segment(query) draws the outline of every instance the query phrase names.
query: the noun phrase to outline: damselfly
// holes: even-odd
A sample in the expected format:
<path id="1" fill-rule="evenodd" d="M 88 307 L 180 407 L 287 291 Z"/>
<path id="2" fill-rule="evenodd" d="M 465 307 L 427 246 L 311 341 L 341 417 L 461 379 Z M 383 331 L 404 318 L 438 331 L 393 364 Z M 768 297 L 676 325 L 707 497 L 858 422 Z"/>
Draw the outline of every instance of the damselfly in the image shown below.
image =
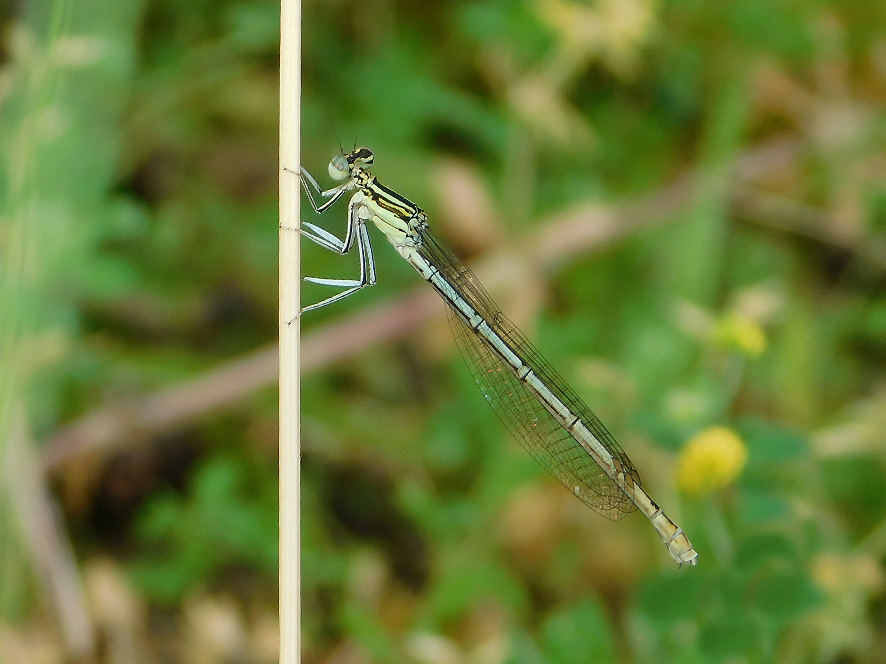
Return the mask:
<path id="1" fill-rule="evenodd" d="M 315 212 L 323 213 L 348 192 L 355 191 L 349 201 L 347 230 L 343 240 L 312 223 L 303 222 L 300 231 L 306 238 L 327 249 L 345 255 L 356 243 L 360 264 L 360 278 L 352 280 L 305 277 L 310 282 L 344 289 L 334 295 L 302 309 L 299 314 L 334 303 L 377 281 L 367 225 L 371 220 L 406 261 L 437 291 L 447 304 L 450 323 L 459 348 L 477 384 L 506 427 L 538 463 L 592 509 L 613 520 L 619 519 L 638 509 L 649 518 L 677 565 L 697 563 L 697 554 L 682 529 L 666 516 L 641 486 L 639 475 L 626 454 L 601 422 L 517 328 L 504 315 L 468 267 L 441 244 L 429 230 L 427 216 L 417 205 L 378 182 L 367 170 L 375 158 L 369 149 L 362 147 L 333 158 L 327 167 L 330 175 L 339 185 L 324 191 L 306 169 L 301 168 L 302 183 Z"/>

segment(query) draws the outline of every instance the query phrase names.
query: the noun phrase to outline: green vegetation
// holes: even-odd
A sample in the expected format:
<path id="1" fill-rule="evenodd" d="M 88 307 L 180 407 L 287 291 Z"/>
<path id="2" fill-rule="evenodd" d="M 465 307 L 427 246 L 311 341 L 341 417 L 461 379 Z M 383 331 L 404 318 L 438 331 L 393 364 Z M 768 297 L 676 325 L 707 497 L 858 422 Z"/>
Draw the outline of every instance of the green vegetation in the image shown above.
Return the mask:
<path id="1" fill-rule="evenodd" d="M 302 162 L 319 175 L 340 144 L 372 147 L 379 179 L 425 208 L 437 233 L 477 268 L 498 302 L 601 417 L 634 461 L 650 493 L 686 531 L 699 553 L 699 567 L 677 570 L 642 516 L 613 524 L 594 514 L 551 479 L 510 439 L 472 383 L 440 317 L 404 324 L 405 334 L 307 369 L 303 379 L 302 576 L 304 661 L 544 663 L 615 662 L 870 662 L 883 652 L 886 543 L 886 158 L 886 5 L 866 0 L 803 2 L 602 0 L 334 1 L 303 5 Z M 71 3 L 60 0 L 0 13 L 0 367 L 0 661 L 62 661 L 77 649 L 70 615 L 85 614 L 94 643 L 84 661 L 276 661 L 276 376 L 270 364 L 259 381 L 233 362 L 273 344 L 276 332 L 278 6 L 274 3 L 186 2 Z M 316 356 L 336 324 L 401 303 L 426 285 L 374 234 L 379 285 L 301 321 Z M 304 245 L 304 274 L 333 277 L 356 274 L 356 260 Z M 25 509 L 44 477 L 61 517 L 59 542 L 34 537 L 52 527 L 51 510 Z M 75 576 L 82 598 L 55 592 L 50 571 Z M 321 220 L 334 233 L 345 228 L 344 203 Z M 305 303 L 330 291 L 307 283 Z M 232 369 L 206 384 L 192 381 L 220 368 Z M 65 572 L 67 537 L 75 564 Z"/>

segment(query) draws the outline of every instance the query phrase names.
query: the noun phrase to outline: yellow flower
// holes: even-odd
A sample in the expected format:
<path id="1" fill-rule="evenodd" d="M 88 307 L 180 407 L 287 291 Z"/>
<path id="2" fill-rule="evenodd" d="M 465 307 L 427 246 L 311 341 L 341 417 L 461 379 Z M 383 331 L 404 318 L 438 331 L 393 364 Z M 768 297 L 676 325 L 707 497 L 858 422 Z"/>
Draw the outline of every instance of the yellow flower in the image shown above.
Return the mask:
<path id="1" fill-rule="evenodd" d="M 697 434 L 689 440 L 681 454 L 678 469 L 678 484 L 685 493 L 697 496 L 712 492 L 728 485 L 738 477 L 747 459 L 747 451 L 743 442 L 734 430 L 723 427 L 710 427 Z"/>
<path id="2" fill-rule="evenodd" d="M 715 328 L 715 339 L 723 346 L 737 350 L 752 358 L 758 357 L 765 351 L 767 344 L 765 333 L 757 321 L 749 317 L 734 313 L 727 315 L 718 321 Z"/>

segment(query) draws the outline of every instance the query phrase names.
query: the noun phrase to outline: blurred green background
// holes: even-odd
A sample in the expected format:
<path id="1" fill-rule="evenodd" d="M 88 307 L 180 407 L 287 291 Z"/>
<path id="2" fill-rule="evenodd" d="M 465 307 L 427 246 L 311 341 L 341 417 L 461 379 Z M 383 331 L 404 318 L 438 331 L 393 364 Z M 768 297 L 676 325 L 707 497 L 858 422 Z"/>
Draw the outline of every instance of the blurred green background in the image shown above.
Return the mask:
<path id="1" fill-rule="evenodd" d="M 641 515 L 614 524 L 591 512 L 532 462 L 483 403 L 449 336 L 442 304 L 378 234 L 374 235 L 379 285 L 303 318 L 302 661 L 319 663 L 886 662 L 886 113 L 886 4 L 868 1 L 539 0 L 455 2 L 333 0 L 303 5 L 302 163 L 318 177 L 340 145 L 365 144 L 376 152 L 376 176 L 426 209 L 436 232 L 473 266 L 502 307 L 600 416 L 632 458 L 649 492 L 686 531 L 699 553 L 699 567 L 677 569 Z M 0 377 L 0 662 L 274 662 L 277 657 L 276 303 L 277 241 L 278 6 L 270 2 L 40 2 L 0 7 Z M 303 273 L 350 279 L 358 263 L 303 243 Z M 345 227 L 344 203 L 317 221 L 339 235 Z M 306 284 L 303 302 L 322 300 L 329 289 Z"/>

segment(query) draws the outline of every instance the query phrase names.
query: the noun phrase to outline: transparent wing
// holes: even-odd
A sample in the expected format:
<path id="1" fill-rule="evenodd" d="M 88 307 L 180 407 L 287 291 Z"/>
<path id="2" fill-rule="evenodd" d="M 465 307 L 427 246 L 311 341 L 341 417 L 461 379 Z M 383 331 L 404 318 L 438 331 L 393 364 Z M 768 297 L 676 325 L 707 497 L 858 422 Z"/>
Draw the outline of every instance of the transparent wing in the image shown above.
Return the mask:
<path id="1" fill-rule="evenodd" d="M 607 518 L 617 520 L 636 510 L 636 505 L 618 485 L 610 479 L 593 458 L 551 414 L 533 392 L 519 380 L 511 368 L 450 307 L 448 311 L 452 330 L 462 355 L 483 395 L 509 431 L 536 461 L 587 505 Z M 621 464 L 637 485 L 641 483 L 638 473 L 617 442 L 590 409 L 555 371 L 519 329 L 506 319 L 469 268 L 425 231 L 421 251 L 484 317 L 488 323 L 570 409 L 578 416 L 601 443 Z"/>

